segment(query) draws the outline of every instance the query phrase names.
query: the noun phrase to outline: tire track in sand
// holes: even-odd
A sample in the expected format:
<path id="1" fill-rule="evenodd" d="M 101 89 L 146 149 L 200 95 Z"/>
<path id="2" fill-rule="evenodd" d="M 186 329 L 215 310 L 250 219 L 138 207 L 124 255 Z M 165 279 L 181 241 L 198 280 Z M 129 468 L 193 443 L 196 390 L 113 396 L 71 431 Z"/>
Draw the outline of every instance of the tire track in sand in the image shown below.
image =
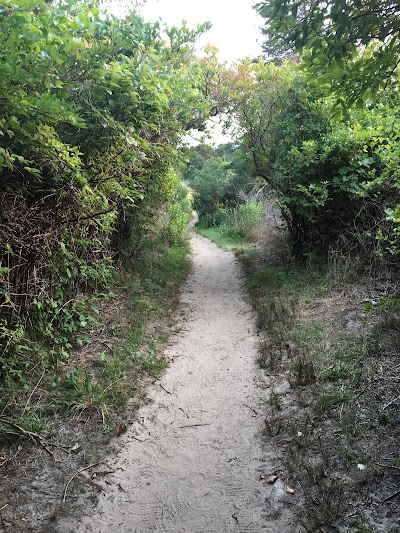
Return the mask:
<path id="1" fill-rule="evenodd" d="M 94 515 L 85 517 L 71 529 L 65 526 L 60 531 L 101 533 L 105 532 L 138 533 L 156 532 L 171 533 L 265 533 L 293 531 L 287 524 L 282 499 L 282 486 L 266 486 L 260 480 L 260 473 L 271 471 L 276 465 L 266 463 L 263 457 L 260 433 L 263 425 L 259 398 L 267 393 L 258 386 L 261 376 L 255 362 L 257 356 L 254 318 L 244 293 L 242 272 L 233 254 L 219 249 L 212 243 L 199 235 L 192 235 L 194 267 L 182 294 L 182 302 L 189 307 L 187 322 L 165 354 L 173 362 L 162 380 L 162 387 L 155 387 L 149 392 L 153 402 L 139 410 L 141 423 L 136 423 L 123 438 L 123 446 L 113 465 L 115 473 L 108 478 Z"/>

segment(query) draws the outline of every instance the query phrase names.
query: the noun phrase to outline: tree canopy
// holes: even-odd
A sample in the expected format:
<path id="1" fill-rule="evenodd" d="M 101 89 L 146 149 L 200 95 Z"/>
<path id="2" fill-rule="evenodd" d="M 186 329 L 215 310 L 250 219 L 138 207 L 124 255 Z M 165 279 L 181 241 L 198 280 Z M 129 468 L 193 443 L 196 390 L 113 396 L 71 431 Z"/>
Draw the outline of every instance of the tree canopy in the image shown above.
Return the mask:
<path id="1" fill-rule="evenodd" d="M 257 11 L 265 20 L 264 33 L 266 40 L 263 49 L 267 52 L 291 49 L 303 55 L 303 61 L 310 79 L 317 77 L 320 82 L 329 86 L 330 91 L 336 93 L 339 104 L 348 105 L 357 102 L 361 103 L 368 98 L 374 99 L 378 91 L 390 83 L 399 63 L 400 51 L 400 4 L 389 0 L 329 0 L 325 2 L 317 2 L 313 0 L 267 0 L 256 4 Z"/>
<path id="2" fill-rule="evenodd" d="M 120 20 L 100 10 L 96 2 L 84 3 L 76 0 L 48 3 L 39 0 L 1 1 L 0 6 L 0 345 L 4 349 L 0 358 L 0 372 L 10 370 L 9 352 L 29 330 L 39 332 L 43 340 L 57 341 L 57 355 L 68 352 L 65 332 L 74 333 L 80 326 L 79 311 L 84 305 L 85 296 L 107 287 L 112 277 L 116 257 L 132 254 L 142 246 L 146 236 L 171 215 L 179 223 L 179 213 L 169 211 L 179 181 L 174 169 L 178 143 L 186 131 L 195 125 L 200 127 L 208 118 L 212 102 L 203 90 L 204 82 L 202 63 L 193 53 L 193 42 L 209 25 L 192 30 L 186 27 L 163 28 L 159 23 L 149 24 L 133 12 Z"/>

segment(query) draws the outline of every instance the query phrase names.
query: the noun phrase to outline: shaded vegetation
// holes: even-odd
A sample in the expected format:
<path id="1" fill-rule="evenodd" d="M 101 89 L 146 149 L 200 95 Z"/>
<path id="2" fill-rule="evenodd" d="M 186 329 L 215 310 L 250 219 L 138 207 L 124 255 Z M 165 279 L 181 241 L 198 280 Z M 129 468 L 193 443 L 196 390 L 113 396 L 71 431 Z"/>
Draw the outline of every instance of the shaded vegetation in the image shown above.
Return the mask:
<path id="1" fill-rule="evenodd" d="M 230 247 L 242 261 L 247 274 L 247 285 L 257 317 L 259 336 L 259 365 L 264 369 L 269 393 L 265 411 L 265 433 L 268 443 L 281 451 L 275 472 L 290 487 L 294 487 L 296 497 L 290 508 L 294 511 L 293 531 L 396 531 L 399 518 L 397 502 L 398 443 L 400 423 L 398 410 L 399 394 L 398 370 L 399 298 L 385 299 L 387 280 L 378 284 L 374 278 L 349 277 L 347 282 L 337 286 L 335 270 L 337 263 L 300 265 L 287 259 L 268 256 L 271 250 L 249 248 L 243 241 L 230 242 Z M 205 234 L 221 246 L 218 227 Z M 384 501 L 376 507 L 375 501 Z"/>
<path id="2" fill-rule="evenodd" d="M 52 385 L 58 393 L 56 403 L 70 405 L 67 390 L 93 403 L 96 397 L 105 399 L 115 387 L 104 388 L 90 373 L 66 370 L 71 353 L 91 340 L 91 328 L 96 326 L 102 298 L 109 298 L 116 276 L 125 269 L 143 270 L 143 282 L 151 286 L 154 267 L 160 285 L 169 275 L 175 259 L 164 247 L 185 248 L 188 237 L 186 225 L 192 211 L 190 192 L 179 180 L 175 170 L 178 165 L 177 146 L 187 130 L 195 126 L 201 127 L 209 113 L 212 103 L 203 90 L 204 77 L 200 62 L 193 54 L 192 47 L 197 37 L 208 28 L 207 23 L 192 31 L 185 27 L 162 28 L 159 23 L 149 24 L 133 12 L 120 20 L 100 10 L 96 2 L 85 4 L 72 0 L 65 3 L 48 3 L 25 0 L 17 4 L 5 1 L 0 6 L 0 137 L 0 379 L 3 391 L 0 410 L 11 417 L 16 397 L 11 401 L 7 391 L 33 390 L 43 370 L 42 387 L 49 371 L 58 373 Z M 164 259 L 163 269 L 156 269 L 154 245 Z M 145 324 L 146 306 L 139 306 Z M 149 269 L 142 267 L 147 260 Z"/>

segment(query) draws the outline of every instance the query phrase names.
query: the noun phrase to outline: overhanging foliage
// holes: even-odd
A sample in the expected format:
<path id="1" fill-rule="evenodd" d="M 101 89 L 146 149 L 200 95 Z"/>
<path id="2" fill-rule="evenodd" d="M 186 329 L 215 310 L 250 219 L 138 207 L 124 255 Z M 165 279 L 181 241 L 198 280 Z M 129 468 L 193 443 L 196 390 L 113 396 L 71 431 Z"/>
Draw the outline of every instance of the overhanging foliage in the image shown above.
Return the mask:
<path id="1" fill-rule="evenodd" d="M 174 27 L 166 30 L 166 37 L 158 23 L 150 24 L 134 13 L 121 20 L 100 11 L 96 2 L 84 4 L 74 0 L 52 3 L 24 0 L 17 3 L 5 0 L 0 5 L 0 242 L 1 251 L 0 274 L 0 373 L 11 371 L 15 362 L 11 357 L 28 331 L 31 339 L 38 337 L 54 345 L 54 359 L 66 355 L 71 347 L 67 336 L 86 324 L 85 300 L 92 291 L 106 289 L 110 281 L 116 255 L 130 247 L 132 256 L 152 229 L 151 221 L 159 222 L 173 200 L 178 181 L 171 169 L 179 140 L 187 129 L 206 120 L 211 104 L 202 91 L 202 72 L 192 52 L 192 43 L 209 25 L 203 25 L 195 30 Z"/>
<path id="2" fill-rule="evenodd" d="M 268 0 L 256 4 L 257 11 L 265 19 L 264 34 L 266 38 L 265 47 L 268 52 L 282 45 L 301 54 L 310 79 L 316 78 L 337 95 L 338 103 L 344 106 L 359 102 L 361 106 L 365 99 L 374 99 L 378 91 L 390 83 L 399 63 L 400 49 L 399 21 L 400 13 L 400 5 L 390 0 L 329 0 L 325 2 L 319 2 L 307 0 Z"/>

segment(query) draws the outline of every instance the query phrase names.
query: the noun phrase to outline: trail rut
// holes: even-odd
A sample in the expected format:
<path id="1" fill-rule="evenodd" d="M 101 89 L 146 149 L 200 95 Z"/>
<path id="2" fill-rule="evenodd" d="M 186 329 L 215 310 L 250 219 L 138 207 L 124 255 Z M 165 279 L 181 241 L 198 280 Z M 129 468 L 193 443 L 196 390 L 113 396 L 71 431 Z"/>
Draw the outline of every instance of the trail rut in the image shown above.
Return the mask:
<path id="1" fill-rule="evenodd" d="M 253 533 L 289 531 L 285 503 L 288 496 L 279 482 L 272 486 L 262 483 L 260 476 L 274 469 L 274 455 L 262 448 L 260 433 L 262 428 L 262 400 L 266 395 L 260 371 L 256 364 L 256 336 L 252 312 L 243 290 L 242 272 L 233 254 L 221 250 L 205 238 L 195 234 L 192 238 L 194 266 L 182 295 L 182 303 L 188 307 L 185 323 L 165 353 L 172 364 L 165 376 L 150 391 L 151 403 L 140 410 L 139 419 L 122 438 L 124 443 L 111 469 L 116 471 L 109 477 L 94 514 L 82 517 L 73 527 L 62 523 L 57 531 L 141 533 L 154 532 L 177 533 Z"/>

